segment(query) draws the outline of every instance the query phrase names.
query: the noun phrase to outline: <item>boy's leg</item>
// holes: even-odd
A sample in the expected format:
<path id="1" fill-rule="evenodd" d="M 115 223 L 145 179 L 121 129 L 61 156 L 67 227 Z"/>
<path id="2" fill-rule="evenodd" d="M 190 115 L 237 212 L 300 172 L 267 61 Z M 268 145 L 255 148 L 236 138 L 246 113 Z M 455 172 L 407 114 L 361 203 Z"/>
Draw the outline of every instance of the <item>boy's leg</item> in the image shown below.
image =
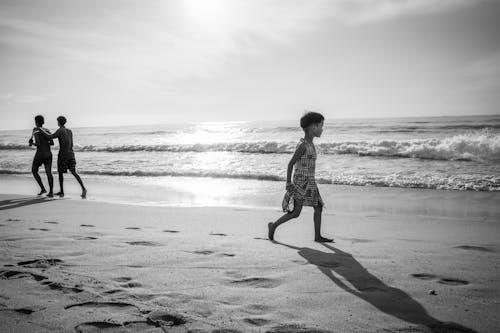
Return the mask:
<path id="1" fill-rule="evenodd" d="M 60 171 L 58 173 L 60 189 L 61 190 L 57 193 L 55 194 L 61 197 L 64 197 L 63 180 L 64 180 L 63 177 L 63 173 L 64 172 Z"/>
<path id="2" fill-rule="evenodd" d="M 52 162 L 50 161 L 48 161 L 44 163 L 45 172 L 46 172 L 49 184 L 49 192 L 47 196 L 50 197 L 54 196 L 53 195 L 53 183 L 52 166 Z"/>
<path id="3" fill-rule="evenodd" d="M 268 225 L 268 237 L 270 240 L 274 240 L 274 233 L 276 228 L 280 225 L 294 218 L 296 218 L 301 215 L 300 214 L 302 209 L 302 203 L 296 200 L 294 200 L 294 209 L 291 213 L 287 213 L 285 214 L 276 221 L 274 223 L 270 222 Z"/>
<path id="4" fill-rule="evenodd" d="M 82 189 L 82 194 L 81 196 L 84 200 L 86 197 L 86 192 L 87 192 L 82 181 L 80 177 L 76 172 L 76 170 L 70 170 L 70 171 L 75 178 L 78 182 L 80 185 Z"/>
<path id="5" fill-rule="evenodd" d="M 321 223 L 323 206 L 316 206 L 318 207 L 314 207 L 314 219 L 315 237 L 315 241 L 318 242 L 333 242 L 333 239 L 326 238 L 322 236 L 321 235 Z"/>
<path id="6" fill-rule="evenodd" d="M 32 167 L 32 173 L 36 181 L 40 187 L 41 189 L 40 193 L 37 194 L 40 195 L 41 195 L 46 192 L 46 190 L 43 184 L 40 176 L 38 173 L 39 165 L 35 164 L 33 164 Z"/>

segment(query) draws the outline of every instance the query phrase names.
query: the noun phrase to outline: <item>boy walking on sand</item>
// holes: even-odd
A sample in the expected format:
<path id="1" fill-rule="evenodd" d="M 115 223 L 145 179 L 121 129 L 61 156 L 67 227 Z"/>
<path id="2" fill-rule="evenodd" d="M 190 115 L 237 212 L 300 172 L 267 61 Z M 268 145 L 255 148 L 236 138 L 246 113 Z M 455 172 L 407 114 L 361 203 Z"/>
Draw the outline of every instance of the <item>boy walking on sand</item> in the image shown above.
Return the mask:
<path id="1" fill-rule="evenodd" d="M 53 197 L 53 178 L 51 168 L 52 170 L 52 155 L 50 146 L 55 144 L 52 139 L 48 139 L 38 132 L 42 128 L 50 134 L 49 130 L 42 127 L 44 123 L 44 117 L 38 114 L 35 118 L 35 124 L 37 126 L 33 129 L 31 138 L 29 140 L 29 146 L 36 145 L 36 153 L 33 160 L 32 167 L 32 173 L 34 177 L 41 189 L 38 195 L 46 194 L 46 190 L 41 179 L 40 175 L 38 173 L 39 168 L 43 163 L 45 170 L 48 179 L 49 187 L 49 192 L 46 197 Z"/>
<path id="2" fill-rule="evenodd" d="M 316 151 L 313 142 L 314 137 L 320 137 L 323 130 L 324 117 L 320 113 L 312 112 L 308 112 L 300 119 L 300 125 L 305 134 L 298 144 L 295 152 L 288 165 L 287 173 L 286 192 L 282 205 L 283 211 L 287 213 L 273 223 L 268 223 L 268 237 L 271 241 L 274 240 L 274 234 L 277 227 L 286 222 L 299 216 L 303 206 L 312 206 L 314 209 L 315 242 L 333 242 L 333 239 L 326 238 L 321 235 L 321 215 L 324 204 L 315 181 L 315 171 Z M 293 177 L 293 184 L 291 181 L 291 174 L 295 165 L 295 171 Z M 290 205 L 293 204 L 293 210 L 289 210 Z"/>
<path id="3" fill-rule="evenodd" d="M 39 131 L 48 139 L 58 138 L 59 142 L 59 149 L 57 167 L 59 176 L 60 192 L 55 194 L 61 197 L 64 197 L 63 179 L 63 175 L 69 169 L 72 174 L 81 186 L 82 192 L 81 197 L 85 200 L 87 191 L 80 177 L 76 171 L 76 162 L 73 150 L 73 140 L 72 131 L 64 126 L 68 120 L 63 116 L 59 116 L 57 120 L 59 128 L 54 134 L 47 133 L 42 129 Z"/>

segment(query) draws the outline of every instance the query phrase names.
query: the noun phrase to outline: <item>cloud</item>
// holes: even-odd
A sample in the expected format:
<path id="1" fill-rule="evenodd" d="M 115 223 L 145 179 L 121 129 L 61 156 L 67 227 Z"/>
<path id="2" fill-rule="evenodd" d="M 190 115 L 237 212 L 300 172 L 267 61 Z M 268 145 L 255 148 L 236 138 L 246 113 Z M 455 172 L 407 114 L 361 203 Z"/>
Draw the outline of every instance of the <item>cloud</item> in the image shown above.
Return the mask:
<path id="1" fill-rule="evenodd" d="M 387 0 L 344 0 L 333 2 L 333 12 L 336 17 L 350 24 L 362 24 L 373 23 L 405 16 L 428 14 L 441 12 L 475 4 L 481 1 L 481 0 Z"/>
<path id="2" fill-rule="evenodd" d="M 208 78 L 218 75 L 228 66 L 238 63 L 241 56 L 260 56 L 276 45 L 288 45 L 322 27 L 329 20 L 352 24 L 370 24 L 405 15 L 423 14 L 447 10 L 477 2 L 473 0 L 340 0 L 336 1 L 322 0 L 191 0 L 134 2 L 112 1 L 61 2 L 36 0 L 32 2 L 12 3 L 0 9 L 0 42 L 25 49 L 37 56 L 47 57 L 67 66 L 82 68 L 116 84 L 131 89 L 141 89 L 145 91 L 163 91 L 180 79 L 193 78 Z"/>

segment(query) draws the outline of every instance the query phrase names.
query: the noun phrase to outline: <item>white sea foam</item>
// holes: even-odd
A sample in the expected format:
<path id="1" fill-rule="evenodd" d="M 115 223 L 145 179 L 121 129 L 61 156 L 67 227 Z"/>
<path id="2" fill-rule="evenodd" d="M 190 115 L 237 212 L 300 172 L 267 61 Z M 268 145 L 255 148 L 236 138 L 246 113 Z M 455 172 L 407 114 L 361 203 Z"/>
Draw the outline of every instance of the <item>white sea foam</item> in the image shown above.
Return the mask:
<path id="1" fill-rule="evenodd" d="M 448 137 L 441 139 L 434 138 L 407 140 L 373 140 L 320 143 L 316 146 L 319 152 L 325 154 L 356 154 L 360 156 L 370 156 L 416 158 L 422 159 L 451 160 L 496 161 L 500 160 L 500 134 L 487 130 L 483 130 Z M 209 144 L 198 143 L 192 144 L 148 144 L 106 145 L 102 146 L 96 145 L 75 145 L 74 150 L 82 152 L 111 152 L 115 153 L 144 151 L 149 152 L 235 152 L 257 154 L 290 154 L 294 152 L 297 142 L 256 141 L 258 142 L 251 142 L 213 143 Z M 0 150 L 19 150 L 34 149 L 24 145 L 10 143 L 1 143 Z"/>

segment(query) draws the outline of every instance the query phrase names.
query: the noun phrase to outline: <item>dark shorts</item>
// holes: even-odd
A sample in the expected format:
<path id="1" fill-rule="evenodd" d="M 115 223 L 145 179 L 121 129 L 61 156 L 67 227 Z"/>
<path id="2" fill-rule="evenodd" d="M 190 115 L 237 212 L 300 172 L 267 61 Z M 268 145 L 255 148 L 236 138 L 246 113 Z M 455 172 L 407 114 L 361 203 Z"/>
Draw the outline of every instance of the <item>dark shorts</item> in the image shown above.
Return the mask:
<path id="1" fill-rule="evenodd" d="M 62 157 L 64 158 L 58 157 L 57 167 L 58 173 L 67 173 L 68 168 L 71 171 L 75 171 L 76 165 L 76 161 L 74 157 Z"/>
<path id="2" fill-rule="evenodd" d="M 41 165 L 45 165 L 52 164 L 52 153 L 39 153 L 37 152 L 33 160 L 32 167 L 34 169 L 38 169 Z"/>

